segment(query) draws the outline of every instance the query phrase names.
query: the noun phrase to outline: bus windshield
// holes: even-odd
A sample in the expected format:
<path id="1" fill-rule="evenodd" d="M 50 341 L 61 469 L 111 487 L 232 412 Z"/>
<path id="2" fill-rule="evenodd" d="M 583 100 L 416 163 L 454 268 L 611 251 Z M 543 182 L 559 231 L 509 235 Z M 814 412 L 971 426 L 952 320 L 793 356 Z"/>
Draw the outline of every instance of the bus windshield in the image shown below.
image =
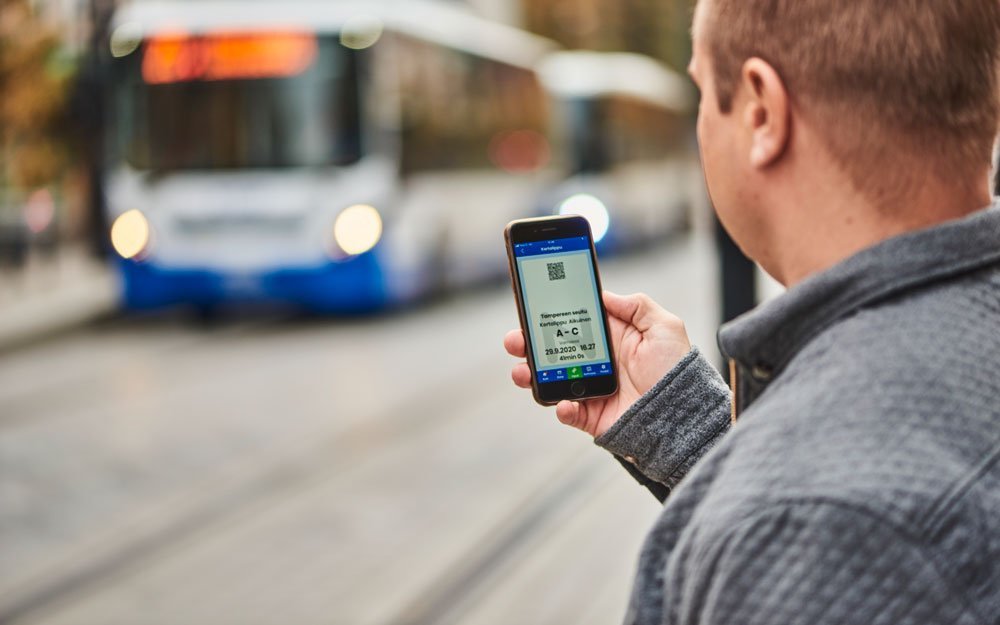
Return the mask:
<path id="1" fill-rule="evenodd" d="M 135 53 L 122 58 L 118 82 L 118 146 L 121 156 L 135 168 L 155 171 L 315 167 L 353 164 L 361 156 L 358 74 L 355 52 L 342 46 L 336 38 L 297 34 L 225 34 L 192 37 L 181 35 L 146 39 Z"/>

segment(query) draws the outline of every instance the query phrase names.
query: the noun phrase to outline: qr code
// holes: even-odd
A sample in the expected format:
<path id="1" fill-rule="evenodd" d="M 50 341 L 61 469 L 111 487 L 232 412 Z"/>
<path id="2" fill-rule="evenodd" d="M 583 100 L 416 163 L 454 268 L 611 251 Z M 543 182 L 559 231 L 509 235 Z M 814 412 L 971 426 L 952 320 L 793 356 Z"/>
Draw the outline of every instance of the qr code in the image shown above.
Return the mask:
<path id="1" fill-rule="evenodd" d="M 558 262 L 554 263 L 547 263 L 548 277 L 550 281 L 561 280 L 565 280 L 565 270 L 563 262 Z"/>

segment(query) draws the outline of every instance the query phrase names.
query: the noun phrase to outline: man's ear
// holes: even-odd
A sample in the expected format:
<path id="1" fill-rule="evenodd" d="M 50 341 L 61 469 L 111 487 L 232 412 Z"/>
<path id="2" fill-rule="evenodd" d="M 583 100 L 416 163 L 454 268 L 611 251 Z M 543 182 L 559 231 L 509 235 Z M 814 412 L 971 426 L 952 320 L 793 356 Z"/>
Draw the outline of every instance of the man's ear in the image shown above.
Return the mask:
<path id="1" fill-rule="evenodd" d="M 751 137 L 750 162 L 753 167 L 762 168 L 770 166 L 782 156 L 787 148 L 791 138 L 790 102 L 784 83 L 777 71 L 768 62 L 754 56 L 743 64 L 741 75 L 742 89 L 747 96 L 744 101 L 743 122 Z"/>

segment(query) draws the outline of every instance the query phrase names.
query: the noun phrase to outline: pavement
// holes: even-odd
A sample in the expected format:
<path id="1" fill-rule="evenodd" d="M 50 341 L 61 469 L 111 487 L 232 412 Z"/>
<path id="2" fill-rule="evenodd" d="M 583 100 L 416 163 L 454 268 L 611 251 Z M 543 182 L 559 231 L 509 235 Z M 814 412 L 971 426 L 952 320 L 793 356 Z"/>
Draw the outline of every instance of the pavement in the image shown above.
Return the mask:
<path id="1" fill-rule="evenodd" d="M 31 260 L 23 269 L 0 271 L 0 353 L 80 326 L 110 314 L 116 309 L 118 287 L 113 275 L 106 265 L 96 261 L 81 249 L 69 248 L 60 252 L 52 258 Z"/>
<path id="2" fill-rule="evenodd" d="M 568 429 L 509 382 L 510 360 L 499 345 L 504 332 L 518 322 L 508 285 L 502 284 L 455 295 L 409 311 L 353 320 L 260 317 L 196 326 L 176 317 L 112 318 L 27 345 L 0 359 L 0 620 L 14 624 L 337 624 L 354 625 L 607 623 L 621 621 L 641 541 L 659 511 L 658 504 L 584 435 Z M 601 262 L 605 287 L 621 292 L 646 291 L 685 320 L 693 341 L 713 355 L 718 295 L 711 238 L 703 229 L 638 254 Z"/>

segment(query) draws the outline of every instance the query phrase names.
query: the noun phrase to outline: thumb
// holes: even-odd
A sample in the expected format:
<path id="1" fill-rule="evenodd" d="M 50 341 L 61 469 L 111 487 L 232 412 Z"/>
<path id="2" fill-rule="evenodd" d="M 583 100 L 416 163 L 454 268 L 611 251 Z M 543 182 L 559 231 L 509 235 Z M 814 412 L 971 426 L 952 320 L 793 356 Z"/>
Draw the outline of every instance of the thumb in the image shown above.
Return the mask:
<path id="1" fill-rule="evenodd" d="M 648 295 L 641 293 L 624 296 L 613 293 L 609 291 L 604 291 L 603 299 L 609 314 L 635 327 L 641 332 L 645 332 L 659 323 L 675 321 L 676 318 L 653 301 Z"/>

